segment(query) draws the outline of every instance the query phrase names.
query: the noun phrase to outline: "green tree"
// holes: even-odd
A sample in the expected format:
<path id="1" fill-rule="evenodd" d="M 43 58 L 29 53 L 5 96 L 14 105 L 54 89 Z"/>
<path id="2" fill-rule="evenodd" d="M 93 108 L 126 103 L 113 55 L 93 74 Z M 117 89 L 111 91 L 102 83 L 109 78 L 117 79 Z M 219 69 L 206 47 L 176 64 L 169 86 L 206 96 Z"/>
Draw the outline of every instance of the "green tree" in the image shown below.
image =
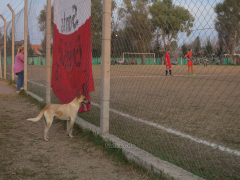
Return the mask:
<path id="1" fill-rule="evenodd" d="M 153 5 L 151 6 L 150 7 L 150 13 L 152 17 L 152 23 L 154 24 L 155 28 L 156 29 L 160 29 L 162 33 L 162 37 L 164 44 L 165 51 L 168 46 L 170 46 L 173 39 L 177 40 L 178 38 L 178 33 L 181 32 L 186 32 L 188 37 L 191 33 L 191 29 L 189 28 L 193 27 L 194 18 L 187 9 L 184 8 L 173 4 L 172 0 L 167 0 L 157 1 L 155 0 Z"/>
<path id="2" fill-rule="evenodd" d="M 113 58 L 115 54 L 117 58 L 118 57 L 121 57 L 123 54 L 123 52 L 135 52 L 134 48 L 133 44 L 134 45 L 129 37 L 126 33 L 124 29 L 120 29 L 117 31 L 113 31 L 111 37 L 111 44 L 112 56 Z"/>
<path id="3" fill-rule="evenodd" d="M 219 57 L 223 54 L 223 50 L 221 46 L 217 48 L 217 56 L 219 56 Z"/>
<path id="4" fill-rule="evenodd" d="M 27 54 L 28 52 L 28 57 L 33 57 L 34 53 L 34 51 L 31 47 L 30 39 L 29 30 L 28 32 L 28 36 L 27 34 L 28 38 L 27 36 L 27 43 L 28 51 Z"/>
<path id="5" fill-rule="evenodd" d="M 12 27 L 9 31 L 9 33 L 6 38 L 6 44 L 7 48 L 6 53 L 7 51 L 7 56 L 10 57 L 12 56 Z M 15 45 L 14 48 L 14 56 L 16 56 L 18 52 L 18 46 L 16 44 L 16 38 L 14 44 Z"/>
<path id="6" fill-rule="evenodd" d="M 103 13 L 103 9 L 102 11 L 103 4 L 103 0 L 92 0 L 91 3 L 91 28 L 92 46 L 92 51 L 93 57 L 100 57 L 101 55 L 101 50 L 102 32 L 102 25 L 103 17 L 102 19 Z"/>
<path id="7" fill-rule="evenodd" d="M 155 54 L 156 52 L 156 58 L 164 56 L 163 55 L 162 51 L 161 53 L 162 44 L 160 40 L 159 41 L 160 36 L 158 34 L 157 37 L 155 45 L 155 50 L 156 48 Z"/>
<path id="8" fill-rule="evenodd" d="M 176 50 L 178 46 L 177 41 L 172 41 L 170 45 L 170 47 L 171 51 L 175 51 Z"/>
<path id="9" fill-rule="evenodd" d="M 4 40 L 4 33 L 3 35 L 0 31 L 0 40 Z"/>
<path id="10" fill-rule="evenodd" d="M 7 35 L 6 40 L 6 45 L 7 49 L 6 52 L 8 57 L 12 57 L 12 27 L 9 31 L 9 35 Z M 17 54 L 18 48 L 17 49 L 15 44 L 14 49 L 14 56 L 18 55 Z"/>
<path id="11" fill-rule="evenodd" d="M 43 39 L 41 41 L 41 49 L 39 49 L 39 53 L 40 52 L 42 56 L 46 56 L 46 35 L 44 35 Z M 53 44 L 51 42 L 51 53 L 53 49 Z"/>
<path id="12" fill-rule="evenodd" d="M 194 40 L 193 46 L 194 44 L 194 52 L 198 52 L 196 53 L 200 52 L 201 48 L 201 44 L 199 36 Z"/>
<path id="13" fill-rule="evenodd" d="M 42 56 L 45 56 L 46 54 L 46 19 L 47 9 L 47 5 L 45 5 L 43 9 L 40 12 L 39 16 L 37 17 L 39 28 L 39 29 L 43 34 L 44 37 L 43 38 L 41 41 L 41 46 L 43 48 L 38 50 L 41 52 Z M 51 6 L 51 40 L 53 37 L 53 30 L 54 14 L 54 8 L 55 7 Z"/>
<path id="14" fill-rule="evenodd" d="M 103 0 L 91 0 L 91 31 L 92 47 L 92 51 L 93 57 L 100 57 L 101 55 L 101 50 L 102 32 L 103 14 Z M 116 2 L 113 0 L 112 1 L 112 15 L 116 7 Z M 114 25 L 114 21 L 112 17 L 112 26 Z"/>
<path id="15" fill-rule="evenodd" d="M 34 55 L 34 51 L 31 47 L 31 45 L 29 49 L 28 47 L 28 57 L 33 57 Z"/>
<path id="16" fill-rule="evenodd" d="M 44 34 L 46 34 L 46 19 L 47 9 L 47 5 L 44 5 L 44 7 L 40 12 L 39 16 L 37 18 L 38 23 L 39 27 L 39 30 Z M 51 10 L 51 34 L 52 34 L 51 38 L 53 38 L 53 30 L 54 14 L 54 8 L 52 5 Z"/>
<path id="17" fill-rule="evenodd" d="M 134 47 L 134 52 L 142 53 L 149 52 L 150 52 L 150 43 L 153 37 L 153 32 L 152 23 L 149 17 L 149 7 L 148 9 L 149 1 L 147 0 L 123 0 L 123 7 L 120 7 L 118 13 L 119 13 L 119 17 L 122 21 L 123 27 L 123 31 L 125 34 L 126 40 L 130 41 L 133 44 L 130 46 Z M 141 55 L 141 60 L 142 58 L 141 64 L 145 64 L 145 59 L 144 55 Z"/>
<path id="18" fill-rule="evenodd" d="M 235 48 L 238 43 L 239 43 L 240 37 L 240 22 L 239 24 L 240 18 L 240 1 L 238 0 L 225 0 L 221 3 L 219 3 L 215 6 L 214 10 L 217 15 L 215 21 L 215 28 L 218 33 L 218 37 L 220 42 L 224 43 L 225 46 L 231 56 L 231 63 L 235 63 L 233 61 L 233 56 L 235 53 Z"/>
<path id="19" fill-rule="evenodd" d="M 181 47 L 182 55 L 185 56 L 188 52 L 187 45 L 185 44 L 184 43 Z"/>
<path id="20" fill-rule="evenodd" d="M 3 35 L 0 31 L 0 41 L 4 41 L 4 33 Z M 3 48 L 1 48 L 0 52 L 3 57 L 3 53 L 1 52 L 3 52 Z M 1 59 L 0 62 L 1 64 Z"/>
<path id="21" fill-rule="evenodd" d="M 213 48 L 209 37 L 207 40 L 207 43 L 204 49 L 204 52 L 206 56 L 208 56 L 212 54 L 213 52 Z"/>
<path id="22" fill-rule="evenodd" d="M 6 49 L 6 55 L 9 57 L 13 56 L 12 55 L 12 27 L 9 32 L 9 35 L 7 35 L 6 40 L 6 47 L 7 51 Z"/>

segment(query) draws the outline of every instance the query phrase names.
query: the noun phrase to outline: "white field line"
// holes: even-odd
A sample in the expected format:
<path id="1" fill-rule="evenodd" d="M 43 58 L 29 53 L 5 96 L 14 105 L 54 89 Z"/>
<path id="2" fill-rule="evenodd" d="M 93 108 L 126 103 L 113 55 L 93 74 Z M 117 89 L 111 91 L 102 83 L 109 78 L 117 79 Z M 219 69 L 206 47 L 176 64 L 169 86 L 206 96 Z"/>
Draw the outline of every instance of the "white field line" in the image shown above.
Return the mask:
<path id="1" fill-rule="evenodd" d="M 132 116 L 121 112 L 113 109 L 110 109 L 110 111 L 125 117 L 133 120 L 137 122 L 140 122 L 159 129 L 163 130 L 167 132 L 181 137 L 186 138 L 195 142 L 206 145 L 207 146 L 211 147 L 215 149 L 219 149 L 221 151 L 225 152 L 239 156 L 240 156 L 240 151 L 239 151 L 225 147 L 225 146 L 220 145 L 196 138 L 187 134 L 183 133 L 180 132 L 169 128 L 167 128 L 158 124 L 151 122 L 138 118 Z M 47 87 L 45 85 L 41 84 L 32 81 L 28 81 L 30 82 L 43 87 Z M 96 103 L 92 102 L 91 103 L 91 104 L 100 108 L 100 105 Z"/>
<path id="2" fill-rule="evenodd" d="M 174 77 L 214 77 L 229 76 L 237 76 L 234 74 L 228 74 L 224 75 L 197 75 L 193 76 L 185 75 L 171 75 Z M 149 78 L 164 77 L 172 77 L 168 75 L 169 76 L 163 75 L 150 76 L 146 75 L 148 76 L 120 76 L 110 77 L 113 78 Z M 93 78 L 99 79 L 102 77 L 95 77 Z"/>
<path id="3" fill-rule="evenodd" d="M 30 80 L 27 81 L 37 85 L 43 87 L 47 87 L 44 85 Z"/>
<path id="4" fill-rule="evenodd" d="M 30 80 L 27 81 L 42 87 L 47 87 L 44 85 Z M 13 74 L 7 73 L 8 75 L 12 75 Z M 15 78 L 17 78 L 17 75 L 15 75 Z"/>
<path id="5" fill-rule="evenodd" d="M 155 123 L 151 122 L 138 118 L 132 116 L 121 112 L 116 110 L 110 109 L 110 111 L 125 117 L 133 120 L 139 122 L 146 124 L 165 131 L 172 134 L 185 138 L 186 138 L 195 142 L 206 145 L 215 149 L 219 149 L 221 151 L 228 152 L 226 153 L 234 154 L 238 156 L 240 156 L 240 151 L 239 151 L 225 147 L 225 146 L 214 144 L 216 143 L 211 143 L 207 141 L 196 138 L 187 134 L 182 133 L 178 131 L 168 128 L 165 127 Z M 100 108 L 100 105 L 93 102 L 91 102 L 91 104 Z"/>

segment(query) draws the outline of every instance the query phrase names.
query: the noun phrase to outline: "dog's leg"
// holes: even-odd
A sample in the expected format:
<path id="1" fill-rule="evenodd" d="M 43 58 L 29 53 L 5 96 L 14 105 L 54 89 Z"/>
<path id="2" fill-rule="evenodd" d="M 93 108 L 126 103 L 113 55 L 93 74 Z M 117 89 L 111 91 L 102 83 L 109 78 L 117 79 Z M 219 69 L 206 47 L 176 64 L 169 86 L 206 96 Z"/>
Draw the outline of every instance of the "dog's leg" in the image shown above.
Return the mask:
<path id="1" fill-rule="evenodd" d="M 45 128 L 46 128 L 47 125 L 45 115 L 43 116 L 43 120 Z"/>
<path id="2" fill-rule="evenodd" d="M 69 120 L 67 120 L 67 135 L 69 135 L 70 127 L 70 123 L 71 119 Z"/>
<path id="3" fill-rule="evenodd" d="M 47 128 L 47 121 L 45 115 L 43 115 L 43 120 L 45 128 L 44 131 L 44 140 L 46 141 L 50 138 L 48 137 L 47 136 L 46 130 Z"/>
<path id="4" fill-rule="evenodd" d="M 70 122 L 69 131 L 69 136 L 70 138 L 74 137 L 72 134 L 73 127 L 75 119 L 76 118 L 71 118 Z"/>
<path id="5" fill-rule="evenodd" d="M 49 140 L 49 138 L 47 134 L 49 129 L 50 129 L 51 125 L 52 125 L 53 117 L 50 115 L 46 113 L 45 117 L 46 121 L 46 126 L 44 132 L 44 140 L 47 141 Z"/>

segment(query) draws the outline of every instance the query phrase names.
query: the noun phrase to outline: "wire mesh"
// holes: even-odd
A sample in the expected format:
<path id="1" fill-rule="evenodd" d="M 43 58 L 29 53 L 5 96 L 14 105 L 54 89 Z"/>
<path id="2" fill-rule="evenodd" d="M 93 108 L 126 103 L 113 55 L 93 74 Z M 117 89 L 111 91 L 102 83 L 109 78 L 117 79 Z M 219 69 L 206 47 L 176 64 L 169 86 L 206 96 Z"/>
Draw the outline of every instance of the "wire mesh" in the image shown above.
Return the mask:
<path id="1" fill-rule="evenodd" d="M 46 1 L 44 0 L 37 0 L 39 1 L 30 0 L 28 3 L 28 58 L 28 67 L 27 65 L 28 70 L 27 75 L 28 81 L 27 86 L 29 91 L 36 94 L 45 100 L 46 98 L 46 81 L 47 77 L 46 76 L 47 72 L 46 63 L 46 35 L 45 28 L 41 28 L 43 23 L 41 18 L 39 17 L 44 16 L 46 20 Z"/>
<path id="2" fill-rule="evenodd" d="M 116 53 L 118 58 L 123 59 L 122 52 L 143 53 L 155 53 L 157 59 L 161 59 L 154 65 L 149 65 L 143 55 L 139 57 L 142 61 L 141 66 L 125 65 L 111 65 L 110 132 L 115 135 L 149 152 L 155 156 L 179 166 L 191 172 L 207 179 L 232 179 L 239 178 L 239 151 L 239 104 L 239 70 L 239 51 L 236 42 L 235 53 L 228 46 L 225 40 L 234 42 L 230 33 L 224 37 L 220 35 L 222 31 L 231 28 L 232 23 L 239 22 L 234 16 L 236 12 L 230 13 L 235 22 L 228 19 L 231 23 L 224 26 L 223 20 L 219 20 L 223 13 L 228 13 L 230 9 L 239 5 L 238 1 L 202 1 L 194 0 L 188 1 L 167 0 L 150 2 L 142 0 L 128 0 L 124 1 L 116 0 L 117 7 L 113 10 L 112 22 L 112 58 Z M 166 76 L 166 61 L 165 56 L 167 49 L 170 49 L 171 65 L 171 76 L 169 69 Z M 188 53 L 188 49 L 192 49 L 193 73 L 187 65 L 190 58 L 184 56 Z M 222 28 L 220 32 L 216 29 L 218 20 Z M 234 11 L 239 12 L 239 8 L 234 8 Z M 222 3 L 229 5 L 223 8 Z M 216 14 L 218 7 L 220 12 Z"/>
<path id="3" fill-rule="evenodd" d="M 240 75 L 239 52 L 239 0 L 214 1 L 196 0 L 187 0 L 183 1 L 175 0 L 152 1 L 140 0 L 113 0 L 112 5 L 111 58 L 110 127 L 110 133 L 158 157 L 206 179 L 240 179 L 240 173 L 240 122 L 240 92 L 239 83 Z M 45 42 L 45 29 L 44 12 L 46 13 L 46 0 L 29 0 L 28 32 L 29 36 L 28 63 L 28 90 L 45 99 L 46 91 Z M 101 79 L 102 24 L 103 0 L 91 0 L 91 20 L 92 63 L 95 91 L 91 93 L 92 106 L 91 111 L 80 114 L 82 118 L 99 127 L 100 123 Z M 15 15 L 15 41 L 23 41 L 24 9 Z M 7 72 L 7 79 L 11 79 L 11 48 L 9 40 L 7 50 Z M 165 54 L 169 48 L 170 52 L 171 74 L 166 65 Z M 7 22 L 8 41 L 11 35 L 11 22 Z M 53 103 L 60 103 L 53 93 L 51 95 Z M 193 65 L 193 70 L 188 66 L 189 58 Z M 185 56 L 192 48 L 192 57 Z M 2 42 L 3 25 L 0 29 Z M 3 50 L 2 52 L 2 71 L 3 69 Z"/>

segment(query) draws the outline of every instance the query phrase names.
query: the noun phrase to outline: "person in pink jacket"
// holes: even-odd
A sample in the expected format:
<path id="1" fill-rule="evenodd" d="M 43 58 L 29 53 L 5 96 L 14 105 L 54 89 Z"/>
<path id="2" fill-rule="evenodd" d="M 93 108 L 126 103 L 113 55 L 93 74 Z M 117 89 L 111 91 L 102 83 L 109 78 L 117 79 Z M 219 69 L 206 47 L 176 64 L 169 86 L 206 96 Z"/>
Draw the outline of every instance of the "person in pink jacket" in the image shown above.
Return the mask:
<path id="1" fill-rule="evenodd" d="M 15 59 L 15 61 L 13 69 L 14 73 L 18 76 L 17 83 L 17 92 L 18 94 L 20 90 L 23 89 L 24 77 L 24 49 L 25 48 L 21 47 L 18 49 L 18 53 Z"/>

